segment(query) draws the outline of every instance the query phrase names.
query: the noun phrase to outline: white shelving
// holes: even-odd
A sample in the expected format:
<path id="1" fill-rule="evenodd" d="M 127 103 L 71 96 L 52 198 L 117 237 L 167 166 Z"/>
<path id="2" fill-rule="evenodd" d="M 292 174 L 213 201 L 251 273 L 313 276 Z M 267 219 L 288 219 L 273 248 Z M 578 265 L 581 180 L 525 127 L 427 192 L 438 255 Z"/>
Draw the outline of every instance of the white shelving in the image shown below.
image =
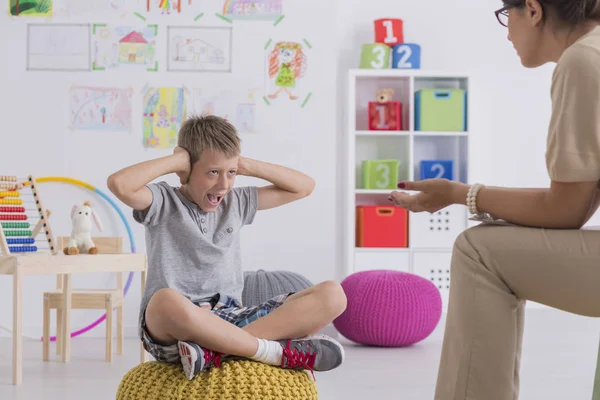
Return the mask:
<path id="1" fill-rule="evenodd" d="M 451 252 L 455 238 L 470 225 L 465 207 L 451 206 L 435 214 L 423 213 L 408 213 L 408 248 L 369 248 L 356 246 L 356 207 L 360 205 L 393 206 L 388 198 L 392 190 L 364 189 L 362 185 L 362 160 L 400 159 L 399 180 L 418 180 L 420 176 L 419 163 L 422 159 L 439 160 L 454 159 L 454 179 L 468 183 L 469 161 L 469 132 L 432 132 L 415 130 L 415 112 L 414 95 L 417 90 L 428 88 L 444 89 L 457 88 L 469 92 L 469 79 L 466 75 L 430 72 L 419 70 L 378 70 L 358 69 L 349 71 L 347 94 L 347 120 L 345 128 L 346 149 L 345 218 L 344 240 L 346 275 L 365 270 L 380 269 L 390 269 L 418 274 L 434 282 L 440 291 L 446 309 L 449 286 Z M 402 102 L 402 131 L 372 131 L 368 129 L 368 102 L 375 101 L 376 89 L 394 88 L 393 100 Z M 470 125 L 468 121 L 469 115 L 467 110 L 467 130 Z"/>

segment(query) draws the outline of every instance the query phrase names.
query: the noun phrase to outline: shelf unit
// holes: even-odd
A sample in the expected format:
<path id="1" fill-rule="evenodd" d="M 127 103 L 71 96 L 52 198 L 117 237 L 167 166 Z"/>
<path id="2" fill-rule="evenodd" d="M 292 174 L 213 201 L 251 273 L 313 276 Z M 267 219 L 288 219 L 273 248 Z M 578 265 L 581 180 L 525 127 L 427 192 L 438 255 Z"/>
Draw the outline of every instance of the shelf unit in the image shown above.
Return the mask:
<path id="1" fill-rule="evenodd" d="M 347 93 L 347 120 L 345 128 L 346 152 L 346 178 L 344 186 L 345 216 L 344 240 L 346 276 L 359 271 L 378 269 L 388 269 L 410 272 L 424 277 L 435 283 L 441 293 L 444 309 L 446 309 L 450 282 L 450 264 L 452 248 L 456 237 L 470 225 L 466 208 L 461 206 L 451 206 L 435 214 L 423 213 L 408 213 L 408 248 L 365 248 L 356 246 L 356 207 L 360 205 L 374 205 L 391 206 L 388 197 L 392 190 L 366 189 L 362 187 L 362 160 L 393 159 L 400 160 L 399 180 L 418 180 L 420 176 L 419 161 L 423 159 L 454 159 L 454 179 L 467 183 L 469 168 L 469 132 L 438 132 L 416 131 L 414 119 L 415 112 L 414 95 L 417 90 L 428 88 L 443 89 L 462 89 L 469 93 L 469 79 L 467 75 L 429 72 L 420 70 L 403 70 L 393 69 L 381 70 L 355 69 L 349 71 Z M 402 131 L 372 131 L 368 129 L 368 102 L 375 101 L 376 89 L 394 88 L 393 100 L 402 102 Z M 467 99 L 467 130 L 470 125 Z"/>

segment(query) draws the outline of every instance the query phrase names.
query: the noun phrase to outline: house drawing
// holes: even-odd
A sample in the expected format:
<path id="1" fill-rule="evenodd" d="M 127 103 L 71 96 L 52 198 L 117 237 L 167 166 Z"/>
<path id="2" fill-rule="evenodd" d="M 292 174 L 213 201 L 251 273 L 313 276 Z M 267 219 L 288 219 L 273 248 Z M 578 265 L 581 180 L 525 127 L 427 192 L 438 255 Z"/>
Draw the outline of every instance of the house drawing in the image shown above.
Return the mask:
<path id="1" fill-rule="evenodd" d="M 224 64 L 226 60 L 224 53 L 222 50 L 200 39 L 186 39 L 183 43 L 179 43 L 179 41 L 175 40 L 176 49 L 173 61 L 178 62 L 192 62 L 197 65 L 200 64 Z"/>
<path id="2" fill-rule="evenodd" d="M 144 64 L 148 55 L 148 43 L 140 33 L 133 31 L 119 41 L 119 62 L 123 63 L 138 64 Z"/>

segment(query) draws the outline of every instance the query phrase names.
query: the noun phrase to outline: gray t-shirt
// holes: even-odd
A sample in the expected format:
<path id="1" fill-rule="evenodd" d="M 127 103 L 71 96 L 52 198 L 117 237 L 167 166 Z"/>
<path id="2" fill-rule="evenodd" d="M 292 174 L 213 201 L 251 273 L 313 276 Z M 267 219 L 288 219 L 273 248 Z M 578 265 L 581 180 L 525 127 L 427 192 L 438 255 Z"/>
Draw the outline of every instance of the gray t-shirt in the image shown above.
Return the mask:
<path id="1" fill-rule="evenodd" d="M 204 212 L 199 206 L 185 198 L 178 189 L 164 182 L 147 184 L 153 195 L 152 204 L 146 212 L 138 210 L 133 211 L 133 218 L 146 227 L 145 234 L 148 262 L 148 270 L 146 287 L 142 299 L 140 314 L 141 318 L 152 295 L 161 288 L 171 288 L 193 301 L 213 296 L 217 294 L 230 296 L 241 302 L 243 287 L 243 276 L 240 246 L 240 231 L 243 225 L 251 224 L 256 214 L 258 203 L 258 187 L 234 187 L 224 198 L 215 212 Z"/>

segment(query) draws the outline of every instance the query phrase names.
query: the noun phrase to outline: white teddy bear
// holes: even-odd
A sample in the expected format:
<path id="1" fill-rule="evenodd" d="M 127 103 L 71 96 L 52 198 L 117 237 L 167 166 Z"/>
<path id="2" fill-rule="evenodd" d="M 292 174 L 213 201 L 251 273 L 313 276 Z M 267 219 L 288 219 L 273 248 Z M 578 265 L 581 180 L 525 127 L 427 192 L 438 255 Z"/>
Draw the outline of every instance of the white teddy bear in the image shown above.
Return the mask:
<path id="1" fill-rule="evenodd" d="M 71 211 L 72 227 L 72 231 L 68 245 L 64 250 L 65 255 L 76 255 L 82 253 L 97 254 L 98 250 L 91 238 L 92 221 L 92 217 L 99 231 L 102 231 L 102 225 L 98 216 L 92 208 L 90 202 L 86 201 L 81 205 L 74 205 Z"/>

